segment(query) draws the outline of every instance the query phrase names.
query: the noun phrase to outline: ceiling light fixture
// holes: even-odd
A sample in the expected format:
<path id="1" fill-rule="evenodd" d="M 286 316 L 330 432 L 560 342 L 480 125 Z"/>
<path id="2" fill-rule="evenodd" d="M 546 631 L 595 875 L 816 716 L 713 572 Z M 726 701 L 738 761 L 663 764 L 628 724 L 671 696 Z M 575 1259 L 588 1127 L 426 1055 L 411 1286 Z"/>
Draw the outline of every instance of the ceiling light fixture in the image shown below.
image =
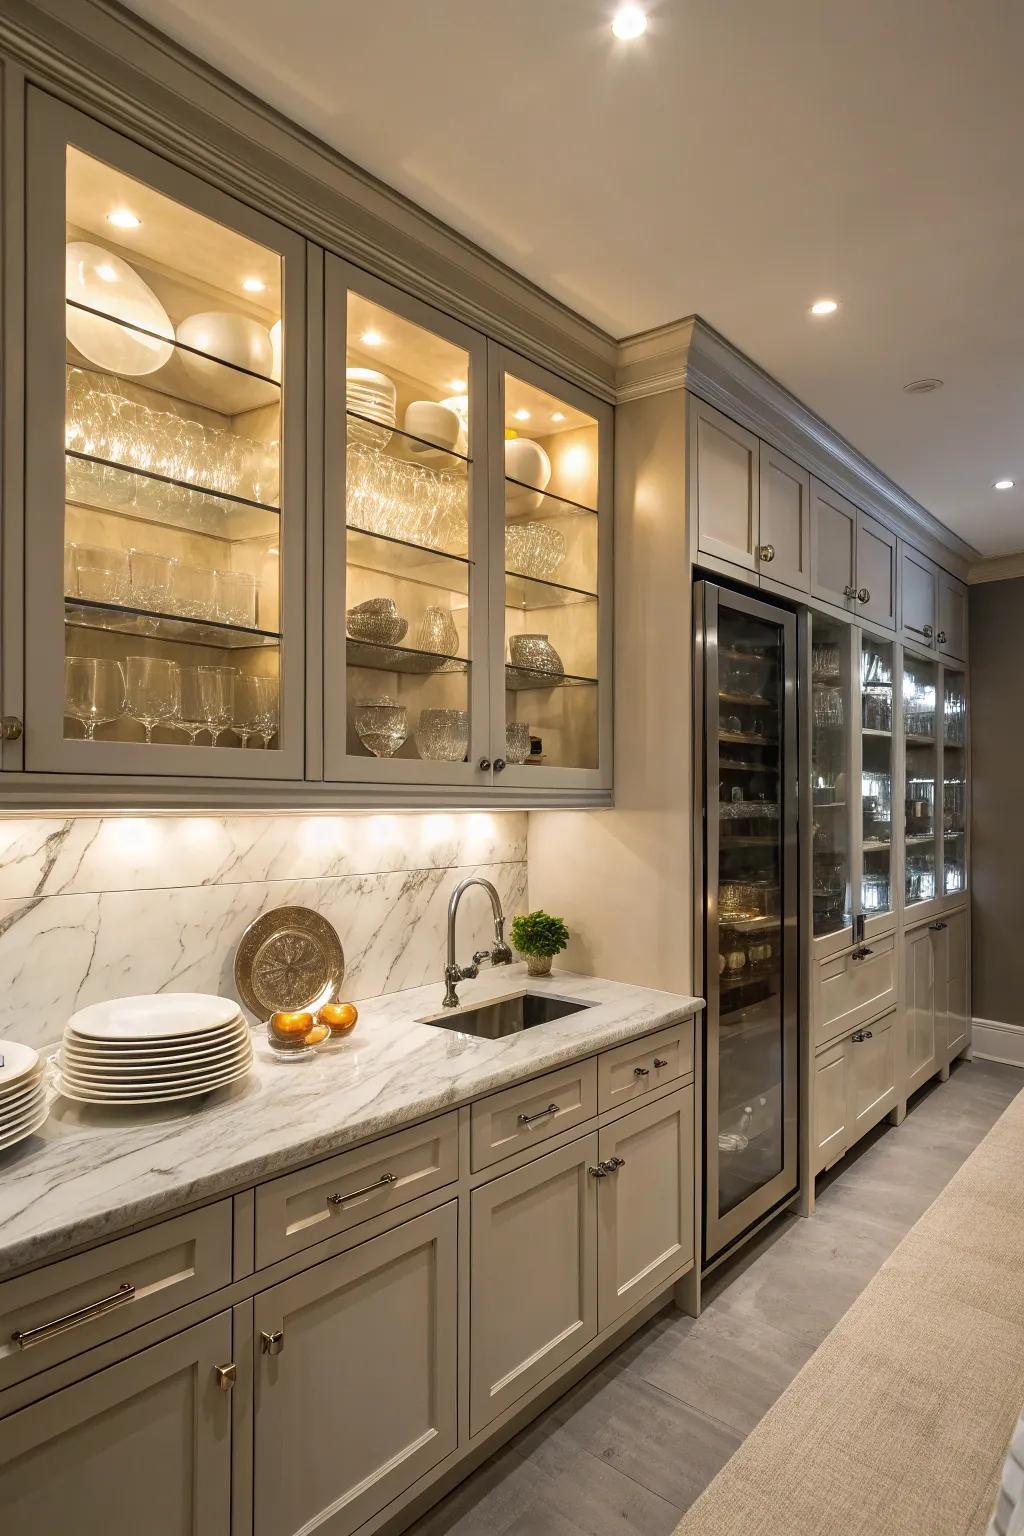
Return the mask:
<path id="1" fill-rule="evenodd" d="M 449 381 L 448 387 L 453 393 L 458 394 L 465 393 L 467 386 L 465 379 L 454 379 Z"/>
<path id="2" fill-rule="evenodd" d="M 1013 489 L 1015 484 L 1014 480 L 1010 478 L 1003 478 L 994 482 L 994 488 L 999 491 L 1005 491 Z"/>
<path id="3" fill-rule="evenodd" d="M 126 230 L 136 229 L 141 226 L 141 219 L 128 208 L 117 208 L 108 213 L 106 220 L 119 229 Z"/>
<path id="4" fill-rule="evenodd" d="M 560 423 L 565 421 L 566 417 L 565 413 L 561 411 L 556 411 L 551 414 L 551 421 L 554 423 Z"/>
<path id="5" fill-rule="evenodd" d="M 640 36 L 646 31 L 648 23 L 647 16 L 639 5 L 628 4 L 620 7 L 613 17 L 611 28 L 614 36 L 621 40 L 632 40 Z"/>
<path id="6" fill-rule="evenodd" d="M 245 292 L 255 294 L 261 293 L 265 291 L 266 284 L 258 277 L 252 276 L 244 279 L 241 286 Z"/>
<path id="7" fill-rule="evenodd" d="M 374 329 L 368 329 L 361 334 L 360 339 L 363 344 L 370 347 L 376 347 L 381 345 L 384 339 L 381 333 Z"/>
<path id="8" fill-rule="evenodd" d="M 943 387 L 943 380 L 936 378 L 922 378 L 908 382 L 903 387 L 904 392 L 914 395 L 931 393 Z"/>
<path id="9" fill-rule="evenodd" d="M 828 298 L 822 298 L 813 302 L 810 307 L 810 313 L 815 316 L 825 316 L 830 315 L 836 312 L 839 306 L 838 301 Z"/>
<path id="10" fill-rule="evenodd" d="M 520 408 L 514 412 L 514 419 L 521 422 L 524 422 L 530 420 L 530 412 L 524 408 Z"/>

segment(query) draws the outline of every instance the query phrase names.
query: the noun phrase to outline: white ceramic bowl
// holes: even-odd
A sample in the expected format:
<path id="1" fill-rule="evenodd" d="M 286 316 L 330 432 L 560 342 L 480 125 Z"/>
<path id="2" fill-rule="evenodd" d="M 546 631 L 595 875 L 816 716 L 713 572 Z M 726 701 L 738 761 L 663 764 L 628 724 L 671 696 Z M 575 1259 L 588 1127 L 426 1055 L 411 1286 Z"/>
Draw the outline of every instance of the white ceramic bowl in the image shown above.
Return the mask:
<path id="1" fill-rule="evenodd" d="M 517 437 L 505 440 L 505 475 L 519 484 L 506 486 L 506 497 L 509 511 L 517 514 L 537 511 L 543 503 L 543 492 L 550 481 L 552 470 L 549 457 L 541 445 L 528 438 Z"/>
<path id="2" fill-rule="evenodd" d="M 172 356 L 174 329 L 159 299 L 129 264 L 100 246 L 77 240 L 66 245 L 66 297 L 157 335 L 148 335 L 67 305 L 66 310 L 66 331 L 69 341 L 84 356 L 104 370 L 127 376 L 143 376 L 162 368 Z"/>
<path id="3" fill-rule="evenodd" d="M 183 369 L 203 390 L 205 398 L 216 408 L 230 414 L 276 402 L 280 392 L 262 380 L 273 377 L 273 346 L 268 328 L 250 317 L 228 312 L 204 312 L 189 316 L 177 326 L 177 341 L 209 357 L 182 350 L 179 355 Z M 214 358 L 263 377 L 251 378 L 222 366 Z"/>
<path id="4" fill-rule="evenodd" d="M 432 401 L 421 400 L 411 402 L 405 411 L 404 428 L 408 434 L 444 450 L 453 450 L 458 442 L 461 430 L 461 421 L 456 412 L 450 408 Z M 420 444 L 412 444 L 414 451 L 425 451 Z"/>

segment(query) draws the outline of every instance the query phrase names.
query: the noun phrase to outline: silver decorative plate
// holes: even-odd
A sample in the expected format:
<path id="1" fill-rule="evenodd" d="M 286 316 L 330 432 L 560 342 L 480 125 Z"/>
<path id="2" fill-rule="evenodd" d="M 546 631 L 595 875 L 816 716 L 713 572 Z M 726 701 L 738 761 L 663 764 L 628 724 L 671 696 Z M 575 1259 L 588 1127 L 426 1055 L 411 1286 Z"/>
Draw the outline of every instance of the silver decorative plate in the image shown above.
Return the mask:
<path id="1" fill-rule="evenodd" d="M 261 915 L 246 930 L 235 954 L 234 977 L 240 1001 L 257 1017 L 266 1021 L 274 1012 L 294 1011 L 337 999 L 346 968 L 340 938 L 330 922 L 313 910 L 299 906 L 282 906 Z"/>

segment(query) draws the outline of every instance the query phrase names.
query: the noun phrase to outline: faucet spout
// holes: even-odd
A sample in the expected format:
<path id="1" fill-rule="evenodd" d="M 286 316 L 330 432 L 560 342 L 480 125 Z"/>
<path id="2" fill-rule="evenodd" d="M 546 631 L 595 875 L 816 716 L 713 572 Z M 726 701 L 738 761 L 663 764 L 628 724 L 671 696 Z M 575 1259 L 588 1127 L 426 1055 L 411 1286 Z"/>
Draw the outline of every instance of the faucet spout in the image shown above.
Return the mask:
<path id="1" fill-rule="evenodd" d="M 494 885 L 484 877 L 470 876 L 460 882 L 452 892 L 448 908 L 446 963 L 444 969 L 445 991 L 443 1007 L 457 1007 L 459 1002 L 455 984 L 464 979 L 473 979 L 479 974 L 479 965 L 488 957 L 493 965 L 511 963 L 513 957 L 504 935 L 505 920 L 499 895 Z M 468 966 L 460 966 L 456 959 L 456 921 L 461 900 L 466 891 L 474 885 L 480 885 L 487 893 L 491 903 L 494 922 L 495 942 L 489 953 L 485 950 L 477 952 Z"/>

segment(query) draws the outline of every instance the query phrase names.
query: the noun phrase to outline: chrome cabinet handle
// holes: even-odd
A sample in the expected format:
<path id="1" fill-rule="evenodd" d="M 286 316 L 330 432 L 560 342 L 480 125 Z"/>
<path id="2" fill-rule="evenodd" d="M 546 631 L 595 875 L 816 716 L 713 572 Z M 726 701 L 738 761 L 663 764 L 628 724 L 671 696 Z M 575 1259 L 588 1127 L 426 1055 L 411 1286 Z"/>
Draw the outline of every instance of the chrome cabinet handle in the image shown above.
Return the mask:
<path id="1" fill-rule="evenodd" d="M 284 1343 L 284 1337 L 283 1330 L 277 1329 L 270 1332 L 265 1330 L 261 1331 L 261 1347 L 262 1353 L 273 1356 L 279 1355 L 283 1351 Z"/>
<path id="2" fill-rule="evenodd" d="M 607 1176 L 607 1170 L 602 1162 L 597 1165 L 588 1165 L 588 1174 L 596 1178 L 603 1178 Z"/>
<path id="3" fill-rule="evenodd" d="M 850 1038 L 852 1042 L 859 1043 L 873 1038 L 872 1030 L 868 1029 L 855 1032 Z"/>
<path id="4" fill-rule="evenodd" d="M 603 1166 L 610 1172 L 616 1172 L 621 1168 L 626 1166 L 626 1160 L 614 1154 L 612 1157 L 604 1161 Z"/>
<path id="5" fill-rule="evenodd" d="M 936 639 L 939 644 L 944 644 L 947 640 L 947 635 L 944 630 L 940 629 L 937 634 Z"/>
<path id="6" fill-rule="evenodd" d="M 934 630 L 932 624 L 925 624 L 921 632 L 924 636 L 929 639 L 933 637 Z"/>
<path id="7" fill-rule="evenodd" d="M 633 1070 L 634 1077 L 639 1078 L 650 1076 L 650 1069 L 642 1066 L 636 1066 Z"/>
<path id="8" fill-rule="evenodd" d="M 397 1183 L 397 1176 L 389 1172 L 385 1172 L 380 1178 L 368 1185 L 347 1193 L 333 1193 L 327 1196 L 327 1204 L 337 1207 L 357 1198 L 379 1191 L 383 1188 Z"/>
<path id="9" fill-rule="evenodd" d="M 848 584 L 843 587 L 844 596 L 848 599 L 855 599 L 858 594 L 857 587 Z"/>
<path id="10" fill-rule="evenodd" d="M 851 951 L 851 959 L 856 960 L 861 960 L 869 956 L 874 953 L 873 948 L 863 945 L 856 948 Z"/>
<path id="11" fill-rule="evenodd" d="M 480 759 L 479 764 L 480 771 L 486 772 L 490 771 L 492 767 L 492 761 L 488 758 L 485 757 Z"/>
<path id="12" fill-rule="evenodd" d="M 517 1117 L 517 1125 L 526 1126 L 540 1119 L 559 1112 L 559 1107 L 556 1103 L 552 1102 L 545 1108 L 532 1114 L 520 1113 Z"/>
<path id="13" fill-rule="evenodd" d="M 655 1057 L 652 1065 L 657 1069 L 660 1069 L 669 1066 L 669 1060 Z"/>
<path id="14" fill-rule="evenodd" d="M 505 760 L 499 757 L 494 760 L 493 765 L 493 772 L 498 773 L 504 771 L 506 764 Z"/>
<path id="15" fill-rule="evenodd" d="M 0 734 L 3 740 L 14 741 L 20 739 L 23 733 L 23 723 L 18 717 L 11 715 L 4 715 L 0 721 Z"/>
<path id="16" fill-rule="evenodd" d="M 866 604 L 870 602 L 871 598 L 870 590 L 865 587 L 860 587 L 856 593 L 857 599 L 861 604 Z"/>
<path id="17" fill-rule="evenodd" d="M 761 561 L 765 563 L 769 563 L 775 559 L 775 547 L 769 543 L 759 546 L 758 554 Z"/>
<path id="18" fill-rule="evenodd" d="M 938 921 L 929 924 L 930 931 L 944 931 L 948 927 L 947 923 Z"/>
<path id="19" fill-rule="evenodd" d="M 229 1362 L 225 1364 L 215 1366 L 214 1371 L 218 1387 L 223 1392 L 230 1392 L 237 1381 L 237 1366 L 235 1362 Z"/>
<path id="20" fill-rule="evenodd" d="M 31 1329 L 13 1331 L 10 1339 L 22 1349 L 44 1342 L 88 1321 L 101 1316 L 134 1299 L 135 1287 L 132 1283 L 123 1282 L 114 1293 Z"/>

